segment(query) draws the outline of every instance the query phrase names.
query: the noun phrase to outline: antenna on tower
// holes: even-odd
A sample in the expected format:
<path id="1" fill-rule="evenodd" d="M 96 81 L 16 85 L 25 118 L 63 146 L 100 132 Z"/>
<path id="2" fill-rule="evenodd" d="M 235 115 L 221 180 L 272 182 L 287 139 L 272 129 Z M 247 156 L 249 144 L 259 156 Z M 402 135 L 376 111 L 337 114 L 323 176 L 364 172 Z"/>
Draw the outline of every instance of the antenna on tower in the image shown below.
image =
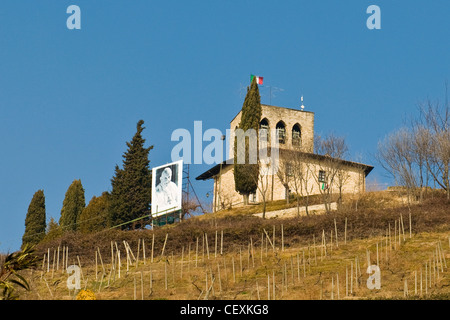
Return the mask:
<path id="1" fill-rule="evenodd" d="M 301 97 L 301 108 L 302 112 L 305 106 L 303 104 L 303 94 Z"/>
<path id="2" fill-rule="evenodd" d="M 191 217 L 191 211 L 196 211 L 196 209 L 201 209 L 201 213 L 205 213 L 201 203 L 195 191 L 190 179 L 189 168 L 189 164 L 183 164 L 183 184 L 182 191 L 183 195 L 182 200 L 182 212 L 181 219 L 183 219 L 187 216 Z M 191 198 L 191 192 L 195 195 L 196 203 Z"/>

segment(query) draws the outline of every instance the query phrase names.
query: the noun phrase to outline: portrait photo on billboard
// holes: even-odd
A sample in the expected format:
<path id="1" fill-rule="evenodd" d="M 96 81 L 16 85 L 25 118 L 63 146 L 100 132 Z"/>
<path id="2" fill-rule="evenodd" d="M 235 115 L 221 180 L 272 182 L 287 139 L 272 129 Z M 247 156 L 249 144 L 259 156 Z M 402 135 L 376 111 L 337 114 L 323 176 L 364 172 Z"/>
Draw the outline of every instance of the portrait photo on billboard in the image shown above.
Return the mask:
<path id="1" fill-rule="evenodd" d="M 182 201 L 182 179 L 183 165 L 182 160 L 156 167 L 152 169 L 152 203 L 151 208 L 152 216 L 154 217 L 176 211 L 181 209 Z"/>

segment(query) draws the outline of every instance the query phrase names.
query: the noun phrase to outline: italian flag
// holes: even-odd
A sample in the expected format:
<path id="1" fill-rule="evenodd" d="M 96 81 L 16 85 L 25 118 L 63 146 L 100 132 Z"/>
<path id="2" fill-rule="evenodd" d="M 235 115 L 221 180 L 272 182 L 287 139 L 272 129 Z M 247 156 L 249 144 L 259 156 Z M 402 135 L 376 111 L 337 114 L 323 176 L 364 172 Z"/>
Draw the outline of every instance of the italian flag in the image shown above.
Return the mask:
<path id="1" fill-rule="evenodd" d="M 256 78 L 256 83 L 260 85 L 264 84 L 263 83 L 263 77 L 252 75 L 251 76 L 251 83 L 253 80 L 253 78 Z"/>

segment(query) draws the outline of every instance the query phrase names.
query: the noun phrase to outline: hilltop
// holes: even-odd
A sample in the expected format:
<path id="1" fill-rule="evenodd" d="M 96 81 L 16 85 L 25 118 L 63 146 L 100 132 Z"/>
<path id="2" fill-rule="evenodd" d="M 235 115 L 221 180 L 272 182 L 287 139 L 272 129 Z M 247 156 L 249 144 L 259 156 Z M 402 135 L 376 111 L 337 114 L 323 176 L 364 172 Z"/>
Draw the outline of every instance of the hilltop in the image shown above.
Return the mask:
<path id="1" fill-rule="evenodd" d="M 450 293 L 446 260 L 450 253 L 450 205 L 443 194 L 434 191 L 422 202 L 407 206 L 400 192 L 367 192 L 358 198 L 348 196 L 340 209 L 331 213 L 288 218 L 262 219 L 253 215 L 262 209 L 257 205 L 237 208 L 190 218 L 179 223 L 149 230 L 127 231 L 107 230 L 93 234 L 66 233 L 61 237 L 40 244 L 37 248 L 40 257 L 50 254 L 50 260 L 42 260 L 39 269 L 32 274 L 32 292 L 22 294 L 22 299 L 71 299 L 75 296 L 65 286 L 68 275 L 63 271 L 62 252 L 68 249 L 68 264 L 81 265 L 84 277 L 83 286 L 94 291 L 99 299 L 205 299 L 246 299 L 267 298 L 275 293 L 276 299 L 308 299 L 350 298 L 404 298 L 405 284 L 411 296 L 411 285 L 419 281 L 419 272 L 422 272 L 422 296 L 425 296 L 425 271 L 427 275 L 427 298 L 437 298 Z M 373 291 L 366 288 L 368 260 L 382 269 L 382 289 Z M 268 210 L 277 210 L 297 205 L 278 201 L 268 204 Z M 435 273 L 430 279 L 430 270 Z"/>

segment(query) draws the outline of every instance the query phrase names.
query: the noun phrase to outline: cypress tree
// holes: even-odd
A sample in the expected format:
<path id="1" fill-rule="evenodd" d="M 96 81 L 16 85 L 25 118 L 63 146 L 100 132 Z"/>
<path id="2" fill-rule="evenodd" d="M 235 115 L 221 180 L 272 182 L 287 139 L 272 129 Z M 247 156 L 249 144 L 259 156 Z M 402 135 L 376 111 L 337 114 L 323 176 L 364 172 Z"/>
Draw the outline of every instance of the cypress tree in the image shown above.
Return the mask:
<path id="1" fill-rule="evenodd" d="M 55 220 L 53 216 L 47 224 L 46 230 L 46 234 L 42 242 L 44 243 L 48 241 L 51 241 L 57 239 L 62 236 L 63 232 L 63 231 L 59 226 L 59 225 Z"/>
<path id="2" fill-rule="evenodd" d="M 254 164 L 249 164 L 249 147 L 248 138 L 246 138 L 245 145 L 245 164 L 237 164 L 237 143 L 235 139 L 234 171 L 235 189 L 238 192 L 243 195 L 244 200 L 244 204 L 247 204 L 249 195 L 256 192 L 257 188 L 259 171 L 259 167 L 258 163 Z M 243 130 L 244 132 L 249 129 L 254 129 L 258 138 L 258 135 L 262 111 L 258 86 L 256 82 L 256 77 L 254 77 L 250 86 L 250 88 L 247 88 L 247 93 L 242 108 L 241 119 L 238 128 Z M 257 151 L 259 147 L 257 142 Z"/>
<path id="3" fill-rule="evenodd" d="M 81 180 L 74 180 L 68 189 L 65 195 L 65 198 L 63 202 L 63 206 L 61 212 L 61 216 L 59 222 L 60 227 L 62 227 L 64 231 L 69 230 L 73 231 L 77 230 L 77 225 L 78 219 L 81 213 L 85 207 L 85 198 L 84 189 L 82 185 Z"/>
<path id="4" fill-rule="evenodd" d="M 43 239 L 45 235 L 46 223 L 46 217 L 45 198 L 43 190 L 38 190 L 34 195 L 29 205 L 25 221 L 25 230 L 24 234 L 22 238 L 22 248 L 27 244 L 31 244 L 33 245 L 39 243 Z"/>
<path id="5" fill-rule="evenodd" d="M 111 222 L 113 226 L 121 224 L 150 214 L 151 188 L 151 171 L 149 167 L 150 162 L 148 158 L 149 152 L 154 146 L 144 147 L 145 140 L 142 136 L 142 131 L 145 129 L 143 120 L 139 120 L 137 124 L 137 131 L 130 142 L 127 142 L 127 150 L 123 155 L 123 168 L 115 167 L 115 174 L 111 181 L 112 187 L 110 203 Z M 149 219 L 143 219 L 129 224 L 123 225 L 121 229 L 131 229 L 143 227 L 148 223 Z"/>
<path id="6" fill-rule="evenodd" d="M 89 233 L 98 231 L 105 228 L 110 225 L 109 221 L 110 195 L 108 192 L 104 192 L 100 197 L 93 196 L 88 205 L 84 209 L 81 214 L 78 220 L 78 230 L 83 233 Z"/>

